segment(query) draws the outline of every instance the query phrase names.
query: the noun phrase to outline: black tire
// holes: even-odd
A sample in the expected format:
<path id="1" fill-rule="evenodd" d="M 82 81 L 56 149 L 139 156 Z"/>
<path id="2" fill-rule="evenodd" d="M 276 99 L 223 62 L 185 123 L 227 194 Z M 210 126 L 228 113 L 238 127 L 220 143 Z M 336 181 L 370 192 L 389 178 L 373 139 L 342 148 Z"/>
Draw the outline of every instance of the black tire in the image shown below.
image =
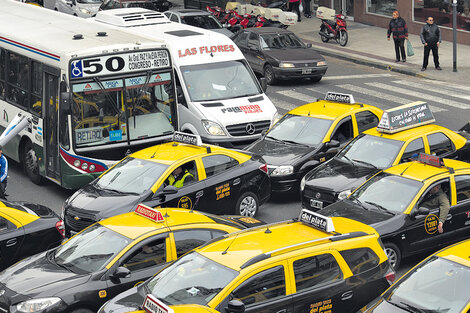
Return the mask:
<path id="1" fill-rule="evenodd" d="M 315 82 L 319 82 L 322 78 L 322 76 L 314 76 L 316 77 L 311 77 L 310 79 L 311 81 L 317 83 Z"/>
<path id="2" fill-rule="evenodd" d="M 25 172 L 32 182 L 39 185 L 42 182 L 42 178 L 39 172 L 39 167 L 38 158 L 35 151 L 32 143 L 28 140 L 25 145 L 23 150 L 23 154 L 21 158 L 22 159 L 23 167 Z"/>
<path id="3" fill-rule="evenodd" d="M 264 68 L 263 75 L 266 79 L 267 84 L 272 85 L 276 82 L 276 79 L 274 71 L 271 65 L 267 64 Z"/>
<path id="4" fill-rule="evenodd" d="M 321 35 L 320 35 L 322 42 L 327 43 L 329 41 L 329 37 L 327 36 L 329 36 L 328 31 L 327 31 L 325 26 L 321 26 L 320 32 L 321 32 L 326 35 L 326 37 Z"/>
<path id="5" fill-rule="evenodd" d="M 71 312 L 72 313 L 93 313 L 93 311 L 87 309 L 81 308 L 77 309 L 76 309 Z"/>
<path id="6" fill-rule="evenodd" d="M 236 204 L 235 209 L 235 214 L 249 217 L 253 217 L 257 215 L 259 208 L 259 202 L 258 198 L 254 193 L 250 192 L 244 192 L 239 198 Z"/>
<path id="7" fill-rule="evenodd" d="M 390 264 L 394 270 L 395 272 L 398 269 L 401 263 L 401 252 L 398 246 L 395 244 L 391 242 L 385 242 L 384 245 L 386 254 L 389 260 Z"/>
<path id="8" fill-rule="evenodd" d="M 346 45 L 348 41 L 348 35 L 347 31 L 343 30 L 340 30 L 338 36 L 338 41 L 341 46 L 346 46 Z"/>

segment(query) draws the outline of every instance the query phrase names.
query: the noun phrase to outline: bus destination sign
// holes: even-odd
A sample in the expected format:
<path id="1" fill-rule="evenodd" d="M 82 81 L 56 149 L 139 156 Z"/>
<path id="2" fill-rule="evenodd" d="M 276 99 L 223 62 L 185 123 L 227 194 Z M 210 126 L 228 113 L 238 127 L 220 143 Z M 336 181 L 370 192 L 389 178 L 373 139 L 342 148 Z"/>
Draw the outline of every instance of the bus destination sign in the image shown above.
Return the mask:
<path id="1" fill-rule="evenodd" d="M 165 68 L 170 66 L 169 52 L 163 49 L 162 50 L 140 51 L 111 55 L 97 56 L 88 58 L 72 60 L 70 64 L 70 78 L 80 78 L 98 76 L 121 73 L 144 71 Z"/>

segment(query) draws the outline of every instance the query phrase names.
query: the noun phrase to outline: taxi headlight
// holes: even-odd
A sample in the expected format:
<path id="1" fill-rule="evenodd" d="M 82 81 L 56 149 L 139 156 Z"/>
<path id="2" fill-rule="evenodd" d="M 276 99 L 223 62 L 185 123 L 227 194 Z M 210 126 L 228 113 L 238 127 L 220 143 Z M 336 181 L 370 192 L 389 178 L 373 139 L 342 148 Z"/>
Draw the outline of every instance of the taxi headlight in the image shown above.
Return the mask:
<path id="1" fill-rule="evenodd" d="M 317 62 L 317 66 L 326 66 L 327 64 L 327 62 L 325 61 L 319 61 L 321 62 Z"/>
<path id="2" fill-rule="evenodd" d="M 91 11 L 85 8 L 80 8 L 80 11 L 84 14 L 91 15 Z"/>
<path id="3" fill-rule="evenodd" d="M 300 190 L 303 191 L 305 187 L 306 183 L 306 176 L 304 176 L 301 181 L 300 184 Z"/>
<path id="4" fill-rule="evenodd" d="M 20 312 L 36 312 L 41 311 L 58 303 L 62 300 L 61 299 L 57 297 L 51 297 L 49 298 L 44 298 L 28 300 L 20 303 L 16 305 L 17 310 Z"/>
<path id="5" fill-rule="evenodd" d="M 279 114 L 276 110 L 276 112 L 272 120 L 272 125 L 276 124 L 279 121 L 282 116 L 283 115 Z"/>
<path id="6" fill-rule="evenodd" d="M 293 68 L 295 67 L 293 63 L 285 63 L 281 62 L 279 65 L 280 68 Z"/>
<path id="7" fill-rule="evenodd" d="M 272 173 L 271 172 L 270 176 L 284 176 L 289 175 L 293 173 L 293 166 L 278 166 L 280 167 L 276 167 Z"/>
<path id="8" fill-rule="evenodd" d="M 348 197 L 351 194 L 352 190 L 350 189 L 346 190 L 345 190 L 339 193 L 338 198 L 338 200 L 341 200 Z"/>
<path id="9" fill-rule="evenodd" d="M 225 136 L 225 132 L 223 130 L 220 125 L 212 121 L 204 120 L 202 120 L 202 123 L 207 132 L 211 135 L 216 136 Z"/>

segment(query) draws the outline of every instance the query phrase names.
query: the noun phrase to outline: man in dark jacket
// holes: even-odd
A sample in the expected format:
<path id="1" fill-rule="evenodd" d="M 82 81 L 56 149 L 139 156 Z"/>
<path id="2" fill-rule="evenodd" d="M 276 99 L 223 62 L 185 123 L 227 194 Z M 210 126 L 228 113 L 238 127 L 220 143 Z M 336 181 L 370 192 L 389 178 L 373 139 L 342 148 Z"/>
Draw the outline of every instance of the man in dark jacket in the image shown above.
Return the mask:
<path id="1" fill-rule="evenodd" d="M 434 22 L 433 17 L 428 17 L 425 24 L 422 28 L 420 35 L 421 40 L 424 45 L 424 54 L 423 63 L 421 71 L 425 71 L 427 67 L 430 51 L 432 50 L 433 55 L 434 63 L 436 70 L 441 70 L 439 63 L 438 48 L 441 42 L 441 33 L 439 28 Z"/>
<path id="2" fill-rule="evenodd" d="M 396 62 L 400 62 L 400 51 L 401 53 L 403 63 L 406 61 L 406 56 L 405 52 L 404 43 L 405 39 L 408 39 L 408 31 L 406 23 L 404 19 L 400 17 L 398 11 L 394 11 L 392 15 L 392 19 L 389 24 L 389 28 L 387 32 L 387 39 L 390 40 L 390 36 L 393 32 L 394 45 L 395 43 Z"/>

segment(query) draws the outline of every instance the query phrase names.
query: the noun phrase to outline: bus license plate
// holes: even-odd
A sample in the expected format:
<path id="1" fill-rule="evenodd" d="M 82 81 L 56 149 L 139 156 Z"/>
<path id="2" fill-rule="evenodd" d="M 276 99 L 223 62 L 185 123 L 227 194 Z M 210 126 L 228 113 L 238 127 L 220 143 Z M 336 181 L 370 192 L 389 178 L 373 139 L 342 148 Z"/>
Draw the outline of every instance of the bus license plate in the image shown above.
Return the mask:
<path id="1" fill-rule="evenodd" d="M 323 202 L 321 201 L 316 200 L 312 199 L 310 199 L 310 206 L 314 208 L 322 209 L 323 207 Z"/>
<path id="2" fill-rule="evenodd" d="M 312 73 L 312 69 L 302 69 L 302 74 L 311 74 Z"/>

